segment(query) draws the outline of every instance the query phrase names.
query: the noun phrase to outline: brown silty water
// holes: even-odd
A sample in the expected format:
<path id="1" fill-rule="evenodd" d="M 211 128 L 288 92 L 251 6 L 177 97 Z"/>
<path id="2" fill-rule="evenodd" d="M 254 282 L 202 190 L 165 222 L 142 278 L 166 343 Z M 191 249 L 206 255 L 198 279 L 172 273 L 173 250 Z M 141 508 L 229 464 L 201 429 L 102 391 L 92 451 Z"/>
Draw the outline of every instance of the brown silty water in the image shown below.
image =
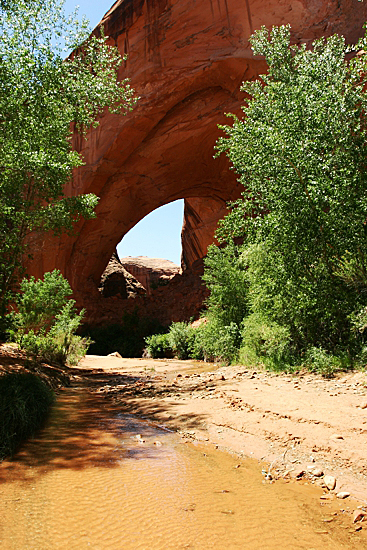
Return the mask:
<path id="1" fill-rule="evenodd" d="M 48 424 L 38 438 L 27 444 L 15 458 L 0 465 L 0 496 L 2 504 L 0 518 L 0 546 L 1 550 L 96 549 L 285 549 L 348 549 L 365 547 L 350 532 L 350 523 L 344 523 L 334 503 L 326 503 L 321 508 L 316 488 L 281 482 L 273 484 L 264 481 L 259 464 L 251 460 L 243 460 L 209 446 L 200 446 L 189 443 L 163 427 L 137 417 L 83 387 L 64 390 L 59 397 Z"/>

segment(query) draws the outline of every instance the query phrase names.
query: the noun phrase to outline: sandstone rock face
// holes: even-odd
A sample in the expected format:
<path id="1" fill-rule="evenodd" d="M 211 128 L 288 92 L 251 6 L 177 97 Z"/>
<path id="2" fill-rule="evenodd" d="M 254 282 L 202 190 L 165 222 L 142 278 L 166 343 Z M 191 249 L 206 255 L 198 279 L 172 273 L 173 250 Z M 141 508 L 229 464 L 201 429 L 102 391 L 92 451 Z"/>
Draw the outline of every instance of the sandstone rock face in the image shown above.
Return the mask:
<path id="1" fill-rule="evenodd" d="M 187 269 L 181 274 L 174 275 L 167 285 L 154 288 L 149 296 L 137 294 L 128 296 L 121 300 L 121 295 L 112 293 L 100 300 L 89 301 L 87 313 L 87 321 L 93 324 L 102 325 L 121 321 L 122 312 L 131 313 L 135 312 L 141 317 L 147 317 L 155 319 L 168 326 L 171 322 L 184 320 L 188 320 L 193 317 L 198 318 L 204 301 L 208 294 L 206 287 L 202 284 L 201 277 L 203 270 L 203 260 L 197 260 L 193 265 L 192 269 Z"/>
<path id="2" fill-rule="evenodd" d="M 181 273 L 181 268 L 169 260 L 150 258 L 143 256 L 138 257 L 130 257 L 122 258 L 120 261 L 122 265 L 135 279 L 139 281 L 146 291 L 147 296 L 151 295 L 154 289 L 162 286 L 166 286 L 171 279 L 177 274 Z"/>
<path id="3" fill-rule="evenodd" d="M 182 256 L 181 261 L 183 269 L 190 269 L 197 260 L 204 257 L 207 253 L 208 246 L 213 243 L 215 231 L 219 220 L 223 218 L 228 212 L 225 200 L 216 198 L 202 198 L 198 197 L 185 200 L 184 213 L 184 220 L 181 237 L 182 245 Z"/>
<path id="4" fill-rule="evenodd" d="M 204 255 L 219 217 L 225 212 L 226 201 L 236 199 L 241 191 L 224 155 L 217 159 L 213 159 L 213 147 L 220 133 L 216 125 L 228 122 L 223 113 L 230 112 L 239 114 L 244 95 L 238 90 L 242 81 L 255 78 L 266 70 L 264 59 L 252 56 L 248 37 L 262 25 L 291 23 L 294 41 L 310 43 L 314 38 L 338 32 L 343 33 L 350 43 L 362 34 L 362 24 L 367 18 L 367 3 L 356 0 L 298 0 L 290 3 L 279 0 L 118 0 L 103 18 L 105 33 L 128 59 L 121 68 L 121 78 L 130 77 L 132 85 L 141 99 L 132 113 L 122 116 L 105 113 L 100 119 L 100 125 L 88 133 L 87 140 L 74 134 L 73 145 L 84 157 L 85 165 L 78 169 L 65 194 L 71 196 L 78 193 L 95 193 L 100 197 L 96 219 L 79 223 L 74 236 L 65 235 L 60 240 L 49 236 L 32 235 L 33 260 L 27 260 L 27 271 L 38 276 L 57 267 L 69 280 L 78 303 L 99 319 L 112 310 L 122 309 L 127 299 L 113 309 L 97 290 L 101 276 L 119 241 L 139 221 L 157 207 L 180 198 L 186 201 L 183 234 L 183 265 L 188 271 Z"/>
<path id="5" fill-rule="evenodd" d="M 146 291 L 143 285 L 129 272 L 124 268 L 119 259 L 117 252 L 115 252 L 109 262 L 105 270 L 102 275 L 99 288 L 103 297 L 107 298 L 113 296 L 118 296 L 122 299 L 134 298 L 138 296 L 146 295 Z"/>

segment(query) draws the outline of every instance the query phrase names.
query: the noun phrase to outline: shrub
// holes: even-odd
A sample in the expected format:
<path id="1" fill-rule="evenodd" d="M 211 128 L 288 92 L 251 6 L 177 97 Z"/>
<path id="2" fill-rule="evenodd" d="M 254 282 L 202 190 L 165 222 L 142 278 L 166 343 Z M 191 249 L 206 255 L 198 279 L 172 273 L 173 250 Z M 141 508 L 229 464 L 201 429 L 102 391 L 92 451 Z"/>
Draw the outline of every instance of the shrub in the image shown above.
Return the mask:
<path id="1" fill-rule="evenodd" d="M 310 347 L 306 352 L 306 359 L 304 363 L 307 368 L 313 372 L 316 372 L 326 377 L 332 377 L 337 370 L 344 370 L 350 367 L 350 359 L 347 355 L 336 356 L 329 353 L 324 349 L 317 347 Z"/>
<path id="2" fill-rule="evenodd" d="M 14 335 L 16 328 L 15 314 L 16 313 L 12 312 L 11 313 L 0 316 L 0 341 L 7 341 Z"/>
<path id="3" fill-rule="evenodd" d="M 42 330 L 47 330 L 52 324 L 55 317 L 60 311 L 67 301 L 67 297 L 71 295 L 72 291 L 68 282 L 62 275 L 58 269 L 51 272 L 46 272 L 43 279 L 37 280 L 33 277 L 23 279 L 20 286 L 20 292 L 16 297 L 16 304 L 19 313 L 16 316 L 18 324 L 18 332 L 19 336 L 33 330 L 35 334 Z"/>
<path id="4" fill-rule="evenodd" d="M 218 319 L 214 318 L 208 320 L 208 322 L 195 329 L 195 340 L 192 349 L 192 354 L 195 358 L 207 361 L 221 361 L 228 363 L 237 358 L 240 339 L 240 332 L 237 325 L 233 322 L 228 325 L 222 325 Z"/>
<path id="5" fill-rule="evenodd" d="M 20 346 L 29 356 L 38 357 L 49 362 L 76 364 L 85 353 L 91 341 L 76 335 L 75 332 L 81 323 L 84 313 L 84 309 L 78 314 L 75 309 L 75 301 L 66 299 L 71 293 L 70 285 L 57 269 L 50 273 L 44 273 L 44 279 L 35 280 L 33 276 L 28 280 L 24 278 L 21 284 L 21 293 L 17 295 L 16 300 L 18 312 L 15 316 L 16 327 L 13 336 Z"/>
<path id="6" fill-rule="evenodd" d="M 248 348 L 254 352 L 257 357 L 267 357 L 276 361 L 280 361 L 289 355 L 290 340 L 291 341 L 289 329 L 281 326 L 274 322 L 257 313 L 248 316 L 243 322 L 242 340 L 243 346 Z"/>
<path id="7" fill-rule="evenodd" d="M 222 248 L 214 245 L 209 246 L 207 256 L 204 260 L 205 270 L 202 278 L 210 292 L 210 294 L 206 301 L 208 315 L 211 319 L 216 318 L 222 326 L 230 326 L 233 322 L 239 327 L 243 318 L 248 312 L 248 286 L 245 267 L 240 253 L 240 249 L 231 242 Z"/>
<path id="8" fill-rule="evenodd" d="M 169 334 L 153 334 L 153 335 L 146 337 L 145 341 L 147 346 L 148 354 L 154 359 L 160 358 L 171 357 L 172 355 L 172 351 L 169 340 Z"/>
<path id="9" fill-rule="evenodd" d="M 191 355 L 192 348 L 194 344 L 195 336 L 195 330 L 189 323 L 183 322 L 175 322 L 170 325 L 168 336 L 168 341 L 173 351 L 177 356 L 178 358 L 183 360 L 188 359 Z"/>
<path id="10" fill-rule="evenodd" d="M 13 373 L 0 376 L 0 460 L 6 456 L 12 456 L 22 441 L 34 435 L 41 426 L 45 419 L 54 400 L 54 396 L 52 390 L 38 377 L 30 373 Z"/>

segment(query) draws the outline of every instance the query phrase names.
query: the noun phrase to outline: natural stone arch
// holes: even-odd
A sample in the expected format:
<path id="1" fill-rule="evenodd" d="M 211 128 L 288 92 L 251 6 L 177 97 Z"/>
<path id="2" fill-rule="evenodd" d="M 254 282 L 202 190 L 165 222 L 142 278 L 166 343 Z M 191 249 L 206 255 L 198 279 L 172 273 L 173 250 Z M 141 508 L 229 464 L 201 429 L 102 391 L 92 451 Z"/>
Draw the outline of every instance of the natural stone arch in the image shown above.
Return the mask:
<path id="1" fill-rule="evenodd" d="M 362 33 L 361 24 L 367 17 L 367 4 L 357 0 L 325 1 L 304 0 L 290 4 L 277 1 L 239 0 L 118 0 L 103 19 L 106 34 L 129 59 L 121 69 L 121 76 L 129 78 L 141 98 L 134 112 L 125 117 L 105 113 L 101 118 L 99 127 L 90 131 L 86 141 L 74 135 L 73 146 L 83 154 L 86 164 L 75 173 L 74 179 L 65 192 L 69 195 L 92 192 L 101 197 L 97 210 L 97 219 L 80 223 L 75 236 L 64 236 L 60 239 L 35 235 L 32 239 L 34 259 L 27 264 L 29 273 L 39 276 L 45 271 L 59 268 L 69 279 L 80 305 L 100 311 L 99 297 L 96 289 L 101 275 L 116 245 L 127 231 L 152 210 L 178 198 L 187 199 L 183 235 L 183 255 L 189 268 L 205 250 L 207 241 L 214 228 L 213 212 L 218 208 L 218 218 L 223 213 L 225 202 L 238 196 L 239 191 L 234 174 L 230 172 L 225 158 L 213 159 L 213 146 L 218 135 L 217 124 L 226 122 L 224 112 L 239 112 L 243 98 L 239 90 L 242 81 L 254 78 L 266 70 L 264 60 L 253 58 L 249 44 L 249 37 L 253 30 L 263 25 L 291 23 L 294 40 L 308 42 L 322 35 L 343 32 L 351 43 Z M 204 229 L 207 220 L 211 231 Z"/>

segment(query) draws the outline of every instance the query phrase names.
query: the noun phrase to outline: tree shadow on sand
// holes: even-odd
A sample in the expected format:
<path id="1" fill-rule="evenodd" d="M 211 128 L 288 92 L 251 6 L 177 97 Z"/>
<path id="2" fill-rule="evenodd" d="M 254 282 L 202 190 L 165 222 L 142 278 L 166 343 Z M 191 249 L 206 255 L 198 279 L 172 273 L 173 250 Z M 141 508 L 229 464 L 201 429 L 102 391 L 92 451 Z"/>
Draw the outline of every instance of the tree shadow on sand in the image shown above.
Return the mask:
<path id="1" fill-rule="evenodd" d="M 55 405 L 45 426 L 36 437 L 26 443 L 12 459 L 4 460 L 0 465 L 0 482 L 33 479 L 56 469 L 70 469 L 79 470 L 92 467 L 112 468 L 121 466 L 125 460 L 137 460 L 142 458 L 152 460 L 158 459 L 165 450 L 165 440 L 172 439 L 173 431 L 162 425 L 162 417 L 174 414 L 174 404 L 154 400 L 154 388 L 148 387 L 149 399 L 139 399 L 146 384 L 146 378 L 136 375 L 109 373 L 96 369 L 87 373 L 74 369 L 75 379 L 71 388 L 64 388 L 59 394 Z M 193 429 L 199 427 L 205 419 L 202 415 L 186 414 L 175 417 L 180 426 Z"/>

